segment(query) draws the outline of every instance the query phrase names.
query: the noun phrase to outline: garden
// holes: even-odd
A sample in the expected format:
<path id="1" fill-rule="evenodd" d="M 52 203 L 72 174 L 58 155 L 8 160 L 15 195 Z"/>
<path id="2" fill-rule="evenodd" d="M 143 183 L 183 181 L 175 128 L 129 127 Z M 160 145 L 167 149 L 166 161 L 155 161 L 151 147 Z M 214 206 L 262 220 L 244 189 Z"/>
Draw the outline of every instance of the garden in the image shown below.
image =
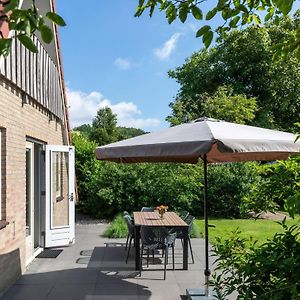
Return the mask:
<path id="1" fill-rule="evenodd" d="M 209 165 L 208 184 L 210 227 L 210 241 L 218 258 L 218 266 L 212 280 L 220 299 L 224 299 L 234 291 L 238 293 L 238 299 L 299 299 L 300 291 L 300 215 L 300 159 L 297 155 L 285 161 L 214 164 Z M 260 28 L 252 27 L 221 35 L 215 46 L 208 50 L 203 49 L 189 57 L 183 66 L 169 72 L 169 76 L 177 81 L 180 87 L 174 101 L 170 103 L 171 113 L 167 118 L 171 126 L 187 122 L 204 115 L 242 124 L 265 127 L 297 133 L 300 110 L 299 104 L 300 90 L 300 72 L 298 60 L 293 56 L 274 59 L 273 44 L 291 35 L 299 23 L 299 13 L 295 13 L 294 19 L 284 18 L 279 27 L 270 22 Z M 166 203 L 172 211 L 186 210 L 198 218 L 194 224 L 192 237 L 203 236 L 203 166 L 201 162 L 196 165 L 162 163 L 158 164 L 147 163 L 128 165 L 122 165 L 95 160 L 95 147 L 142 134 L 142 130 L 118 127 L 116 117 L 108 107 L 98 110 L 92 125 L 85 125 L 75 129 L 72 136 L 76 151 L 76 172 L 79 196 L 78 210 L 86 214 L 113 222 L 105 234 L 109 237 L 126 237 L 127 231 L 121 213 L 125 210 L 130 212 L 139 210 L 144 206 L 155 206 Z M 252 217 L 262 212 L 281 213 L 287 217 L 277 223 L 272 220 L 261 220 Z"/>

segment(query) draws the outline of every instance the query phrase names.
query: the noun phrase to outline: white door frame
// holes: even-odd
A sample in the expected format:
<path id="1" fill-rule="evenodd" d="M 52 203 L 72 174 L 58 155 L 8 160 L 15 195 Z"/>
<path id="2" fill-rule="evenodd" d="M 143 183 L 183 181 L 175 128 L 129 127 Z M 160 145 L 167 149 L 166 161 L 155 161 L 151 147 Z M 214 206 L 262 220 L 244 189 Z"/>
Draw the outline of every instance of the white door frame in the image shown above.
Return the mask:
<path id="1" fill-rule="evenodd" d="M 52 247 L 65 246 L 75 242 L 75 189 L 74 180 L 75 174 L 74 167 L 74 147 L 70 146 L 54 145 L 46 145 L 46 162 L 45 166 L 46 172 L 46 204 L 45 227 L 45 248 Z M 69 188 L 68 193 L 68 199 L 69 211 L 68 209 L 69 220 L 68 225 L 60 226 L 53 226 L 52 221 L 53 212 L 52 195 L 52 183 L 51 179 L 53 174 L 52 165 L 51 161 L 53 152 L 68 153 L 68 173 L 69 177 L 68 184 Z"/>
<path id="2" fill-rule="evenodd" d="M 27 237 L 27 232 L 26 234 L 26 265 L 27 265 L 33 260 L 34 256 L 34 144 L 30 142 L 26 141 L 26 146 L 25 150 L 26 152 L 28 148 L 29 149 L 31 154 L 30 157 L 30 213 L 29 211 L 30 217 L 30 233 Z M 27 164 L 25 168 L 26 169 L 27 168 Z M 27 191 L 26 191 L 26 197 L 27 195 Z M 25 163 L 26 165 L 26 160 Z M 25 230 L 26 232 L 26 227 Z"/>

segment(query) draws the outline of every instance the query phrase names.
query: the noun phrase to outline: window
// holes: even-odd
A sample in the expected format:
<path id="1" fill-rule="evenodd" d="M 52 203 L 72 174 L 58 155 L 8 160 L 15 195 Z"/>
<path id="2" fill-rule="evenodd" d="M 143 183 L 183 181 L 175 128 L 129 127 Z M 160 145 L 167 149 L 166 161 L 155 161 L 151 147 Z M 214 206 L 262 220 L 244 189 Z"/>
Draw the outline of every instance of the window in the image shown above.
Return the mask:
<path id="1" fill-rule="evenodd" d="M 57 152 L 56 153 L 56 194 L 57 200 L 61 200 L 60 199 L 62 196 L 62 169 L 61 165 L 62 165 L 61 153 Z"/>

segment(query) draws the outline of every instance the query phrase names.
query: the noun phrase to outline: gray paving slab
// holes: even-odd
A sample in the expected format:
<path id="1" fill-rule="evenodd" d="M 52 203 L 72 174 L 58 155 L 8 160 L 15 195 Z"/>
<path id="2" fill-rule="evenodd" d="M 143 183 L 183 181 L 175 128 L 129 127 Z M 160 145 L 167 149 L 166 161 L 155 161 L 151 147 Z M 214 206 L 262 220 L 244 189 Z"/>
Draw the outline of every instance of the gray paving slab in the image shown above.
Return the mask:
<path id="1" fill-rule="evenodd" d="M 189 256 L 189 270 L 182 271 L 182 246 L 179 240 L 176 244 L 175 251 L 175 268 L 173 272 L 171 250 L 169 254 L 169 261 L 166 280 L 163 280 L 163 259 L 160 251 L 156 251 L 153 265 L 151 257 L 149 267 L 143 259 L 143 272 L 134 271 L 134 247 L 131 251 L 128 264 L 125 263 L 126 253 L 124 249 L 125 239 L 109 239 L 101 237 L 107 225 L 101 224 L 92 224 L 88 225 L 76 225 L 76 241 L 74 245 L 62 248 L 63 252 L 56 259 L 45 259 L 37 258 L 29 265 L 25 273 L 7 292 L 0 300 L 78 300 L 158 300 L 162 299 L 167 300 L 186 299 L 184 295 L 187 288 L 202 288 L 204 281 L 204 241 L 200 239 L 192 239 L 195 261 L 193 265 Z"/>

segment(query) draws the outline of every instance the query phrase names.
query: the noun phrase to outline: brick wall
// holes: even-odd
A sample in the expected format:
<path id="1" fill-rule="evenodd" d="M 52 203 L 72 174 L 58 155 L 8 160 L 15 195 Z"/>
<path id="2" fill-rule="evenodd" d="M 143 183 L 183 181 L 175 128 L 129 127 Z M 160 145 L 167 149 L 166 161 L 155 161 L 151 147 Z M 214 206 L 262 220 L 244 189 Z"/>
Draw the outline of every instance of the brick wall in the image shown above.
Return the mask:
<path id="1" fill-rule="evenodd" d="M 2 170 L 2 187 L 3 201 L 5 205 L 3 209 L 6 219 L 10 223 L 5 228 L 0 230 L 0 294 L 9 284 L 13 283 L 16 279 L 25 269 L 25 218 L 26 196 L 26 179 L 25 175 L 26 167 L 25 155 L 26 141 L 26 137 L 30 137 L 44 142 L 48 144 L 66 144 L 66 131 L 61 122 L 55 119 L 51 121 L 48 112 L 32 101 L 26 104 L 22 104 L 22 94 L 1 77 L 0 80 L 0 127 L 4 133 L 2 136 Z"/>

